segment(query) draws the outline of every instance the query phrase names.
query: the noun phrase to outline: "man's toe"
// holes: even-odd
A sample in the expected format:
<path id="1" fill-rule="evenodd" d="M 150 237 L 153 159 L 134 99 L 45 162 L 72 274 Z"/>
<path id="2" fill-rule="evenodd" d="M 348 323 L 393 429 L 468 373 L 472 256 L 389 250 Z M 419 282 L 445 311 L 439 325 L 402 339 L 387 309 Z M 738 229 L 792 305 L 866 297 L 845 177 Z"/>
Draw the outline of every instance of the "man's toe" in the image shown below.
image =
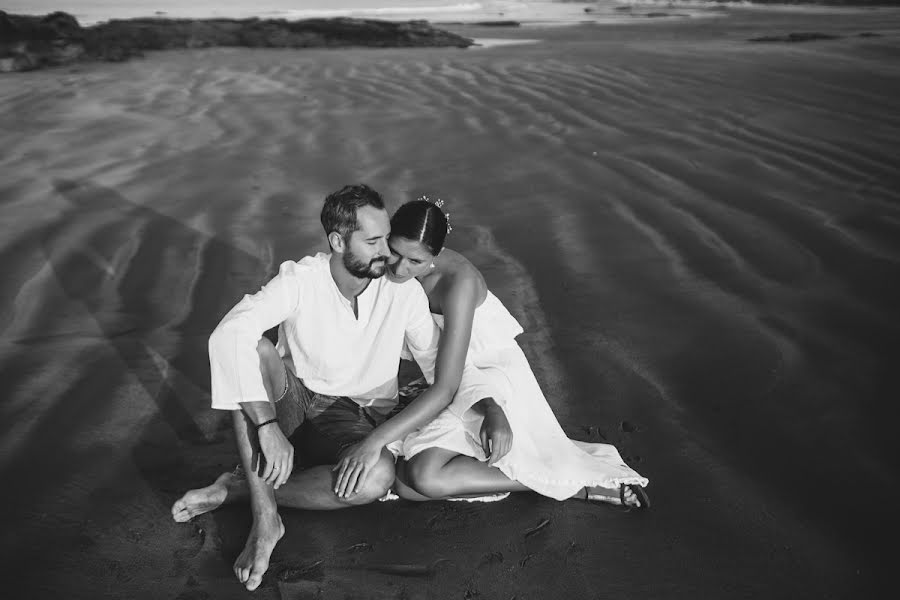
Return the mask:
<path id="1" fill-rule="evenodd" d="M 251 591 L 255 590 L 260 584 L 262 580 L 262 574 L 255 574 L 255 573 L 249 577 L 246 581 L 246 588 Z"/>

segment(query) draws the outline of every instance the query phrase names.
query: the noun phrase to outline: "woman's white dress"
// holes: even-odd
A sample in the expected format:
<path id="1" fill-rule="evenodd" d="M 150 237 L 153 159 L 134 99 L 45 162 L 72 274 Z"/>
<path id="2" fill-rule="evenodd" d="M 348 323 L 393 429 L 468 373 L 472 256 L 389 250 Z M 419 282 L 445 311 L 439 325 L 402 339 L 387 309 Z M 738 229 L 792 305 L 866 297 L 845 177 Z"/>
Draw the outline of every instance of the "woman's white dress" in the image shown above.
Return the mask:
<path id="1" fill-rule="evenodd" d="M 492 397 L 503 409 L 514 433 L 511 451 L 494 464 L 505 474 L 542 495 L 561 500 L 569 498 L 587 485 L 616 489 L 622 484 L 647 485 L 648 480 L 626 465 L 614 445 L 573 441 L 565 435 L 547 402 L 521 349 L 515 339 L 524 329 L 492 293 L 488 292 L 486 300 L 475 311 L 466 367 L 458 390 L 451 404 L 430 423 L 403 440 L 402 454 L 409 459 L 427 448 L 438 447 L 486 461 L 479 434 L 484 418 L 470 408 L 483 398 Z M 434 314 L 438 326 L 443 329 L 443 316 Z"/>

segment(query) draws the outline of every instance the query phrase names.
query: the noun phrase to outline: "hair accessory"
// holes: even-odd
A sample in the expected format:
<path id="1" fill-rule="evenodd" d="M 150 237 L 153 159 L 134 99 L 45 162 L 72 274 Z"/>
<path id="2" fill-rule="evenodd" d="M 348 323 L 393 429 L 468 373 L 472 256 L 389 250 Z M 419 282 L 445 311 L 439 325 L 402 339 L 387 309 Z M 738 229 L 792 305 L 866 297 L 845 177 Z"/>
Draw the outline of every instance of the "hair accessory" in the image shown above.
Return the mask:
<path id="1" fill-rule="evenodd" d="M 443 211 L 444 204 L 444 200 L 440 198 L 433 199 L 425 195 L 419 196 L 419 200 L 423 200 L 432 204 L 439 208 L 444 215 L 447 222 L 447 233 L 449 233 L 453 230 L 450 222 L 450 213 Z"/>
<path id="2" fill-rule="evenodd" d="M 429 203 L 433 204 L 439 208 L 443 209 L 444 201 L 440 198 L 431 198 L 427 195 L 423 195 L 418 198 L 418 200 L 423 201 L 429 202 Z"/>

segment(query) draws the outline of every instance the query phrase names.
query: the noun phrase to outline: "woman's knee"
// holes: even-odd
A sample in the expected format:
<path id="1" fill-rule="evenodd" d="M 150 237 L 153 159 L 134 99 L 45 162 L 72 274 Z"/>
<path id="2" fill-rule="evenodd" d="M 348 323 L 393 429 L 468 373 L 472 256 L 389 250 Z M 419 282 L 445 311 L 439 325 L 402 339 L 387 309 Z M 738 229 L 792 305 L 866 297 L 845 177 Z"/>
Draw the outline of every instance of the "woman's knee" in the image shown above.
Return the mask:
<path id="1" fill-rule="evenodd" d="M 406 467 L 406 476 L 410 487 L 422 495 L 432 498 L 442 498 L 452 495 L 448 483 L 442 475 L 441 471 L 446 462 L 442 457 L 431 456 L 426 451 L 408 460 Z"/>
<path id="2" fill-rule="evenodd" d="M 406 460 L 401 458 L 397 460 L 395 467 L 395 479 L 391 489 L 402 499 L 412 501 L 422 501 L 431 500 L 431 498 L 425 496 L 417 491 L 412 487 L 410 482 Z"/>

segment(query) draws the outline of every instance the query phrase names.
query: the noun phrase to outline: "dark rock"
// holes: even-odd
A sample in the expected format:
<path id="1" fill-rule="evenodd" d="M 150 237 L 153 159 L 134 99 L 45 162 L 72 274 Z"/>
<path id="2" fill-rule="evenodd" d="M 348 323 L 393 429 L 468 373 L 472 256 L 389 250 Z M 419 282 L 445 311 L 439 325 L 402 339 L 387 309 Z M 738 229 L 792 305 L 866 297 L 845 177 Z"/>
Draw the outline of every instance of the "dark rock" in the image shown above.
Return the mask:
<path id="1" fill-rule="evenodd" d="M 644 16 L 648 18 L 674 17 L 691 17 L 687 14 L 678 13 L 657 12 L 647 12 Z"/>
<path id="2" fill-rule="evenodd" d="M 521 23 L 517 21 L 509 20 L 498 20 L 496 21 L 487 21 L 473 22 L 472 25 L 487 27 L 520 27 Z"/>
<path id="3" fill-rule="evenodd" d="M 878 33 L 872 32 L 862 32 L 857 35 L 860 37 L 869 38 L 878 37 L 882 37 L 882 35 Z"/>
<path id="4" fill-rule="evenodd" d="M 120 61 L 143 55 L 144 51 L 155 50 L 225 46 L 296 48 L 353 46 L 390 47 L 436 46 L 441 47 L 469 47 L 474 41 L 433 27 L 426 21 L 394 22 L 351 18 L 309 19 L 299 21 L 250 19 L 175 19 L 153 18 L 114 20 L 82 28 L 74 17 L 60 11 L 43 17 L 12 15 L 0 11 L 0 71 L 20 71 L 65 64 L 80 60 Z"/>
<path id="5" fill-rule="evenodd" d="M 747 41 L 756 42 L 790 42 L 788 43 L 822 40 L 829 40 L 840 39 L 840 36 L 836 36 L 832 35 L 815 32 L 800 32 L 798 33 L 790 33 L 784 36 L 764 36 L 755 38 L 751 38 Z"/>
<path id="6" fill-rule="evenodd" d="M 83 30 L 74 17 L 62 12 L 56 12 L 43 16 L 28 16 L 10 15 L 0 10 L 0 44 L 19 42 L 23 41 L 52 40 L 63 38 L 74 39 L 83 37 Z"/>

